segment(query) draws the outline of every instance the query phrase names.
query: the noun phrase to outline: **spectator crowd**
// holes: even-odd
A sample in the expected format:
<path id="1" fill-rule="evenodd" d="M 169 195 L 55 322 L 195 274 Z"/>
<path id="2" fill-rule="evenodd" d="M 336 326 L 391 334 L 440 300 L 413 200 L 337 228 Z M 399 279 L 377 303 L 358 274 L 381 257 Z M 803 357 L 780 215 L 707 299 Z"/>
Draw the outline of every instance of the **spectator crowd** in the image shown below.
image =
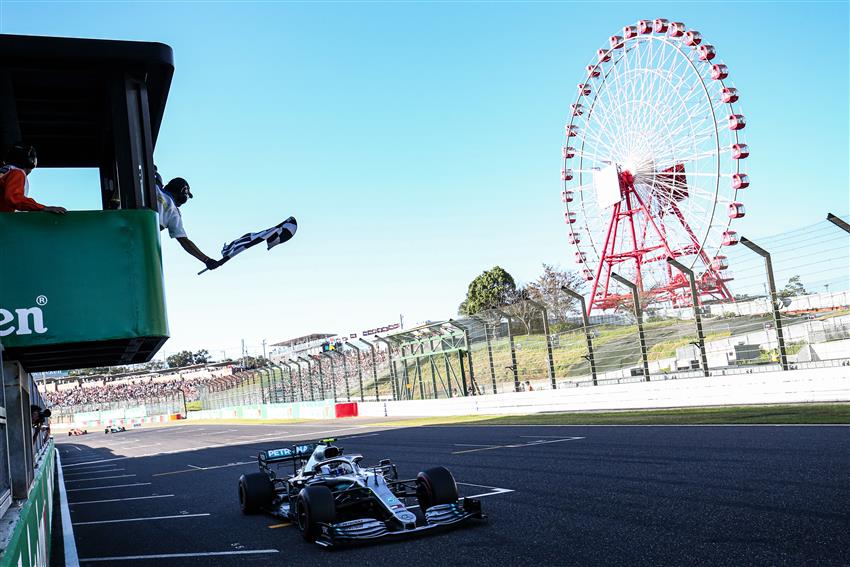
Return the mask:
<path id="1" fill-rule="evenodd" d="M 204 379 L 198 378 L 181 378 L 166 381 L 140 380 L 128 383 L 110 384 L 94 386 L 78 386 L 71 389 L 44 392 L 44 397 L 51 406 L 66 407 L 125 401 L 137 401 L 141 403 L 146 400 L 157 399 L 176 394 L 181 391 L 186 395 L 186 401 L 193 401 L 198 399 L 198 390 L 197 385 Z"/>

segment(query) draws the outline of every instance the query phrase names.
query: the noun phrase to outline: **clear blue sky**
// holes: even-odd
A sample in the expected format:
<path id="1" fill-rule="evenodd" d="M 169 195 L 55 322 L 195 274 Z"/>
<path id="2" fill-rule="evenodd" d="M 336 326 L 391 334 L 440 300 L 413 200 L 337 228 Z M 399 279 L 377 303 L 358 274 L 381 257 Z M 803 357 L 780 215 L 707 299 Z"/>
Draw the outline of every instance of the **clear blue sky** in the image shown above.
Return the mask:
<path id="1" fill-rule="evenodd" d="M 748 166 L 753 184 L 746 195 L 747 217 L 735 227 L 744 235 L 759 237 L 821 220 L 828 211 L 846 215 L 848 206 L 848 3 L 460 3 L 40 2 L 0 2 L 0 32 L 154 41 L 173 47 L 176 70 L 155 157 L 166 179 L 180 175 L 190 181 L 195 197 L 182 211 L 189 236 L 208 254 L 216 257 L 222 244 L 246 232 L 270 226 L 293 214 L 300 220 L 298 237 L 273 251 L 251 250 L 216 272 L 195 276 L 201 265 L 166 237 L 163 243 L 171 332 L 165 351 L 202 348 L 237 355 L 241 338 L 255 351 L 263 339 L 272 342 L 311 332 L 354 332 L 396 321 L 402 312 L 407 323 L 453 316 L 471 278 L 498 263 L 522 282 L 536 278 L 542 262 L 574 267 L 562 219 L 559 173 L 563 126 L 586 64 L 608 37 L 640 18 L 680 19 L 716 46 L 741 94 L 751 155 Z M 32 174 L 33 195 L 41 201 L 77 209 L 99 209 L 98 183 L 95 171 L 44 171 Z"/>

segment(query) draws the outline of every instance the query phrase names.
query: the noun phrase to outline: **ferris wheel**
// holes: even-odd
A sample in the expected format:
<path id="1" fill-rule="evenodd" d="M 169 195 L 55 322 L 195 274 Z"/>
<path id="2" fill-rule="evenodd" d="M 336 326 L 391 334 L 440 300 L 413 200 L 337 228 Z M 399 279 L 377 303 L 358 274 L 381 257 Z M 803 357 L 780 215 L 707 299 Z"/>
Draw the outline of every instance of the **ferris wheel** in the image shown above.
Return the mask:
<path id="1" fill-rule="evenodd" d="M 567 123 L 561 175 L 569 242 L 575 246 L 575 258 L 592 289 L 588 310 L 615 308 L 626 292 L 610 277 L 613 271 L 636 283 L 645 294 L 674 306 L 690 305 L 692 301 L 688 280 L 665 260 L 673 257 L 696 273 L 699 300 L 734 300 L 728 288 L 728 261 L 722 250 L 739 242 L 730 222 L 746 215 L 740 196 L 750 183 L 744 167 L 749 151 L 742 134 L 747 123 L 738 105 L 739 94 L 729 80 L 729 69 L 718 59 L 715 47 L 703 41 L 700 32 L 688 29 L 683 23 L 644 19 L 623 28 L 622 35 L 613 35 L 587 66 Z"/>

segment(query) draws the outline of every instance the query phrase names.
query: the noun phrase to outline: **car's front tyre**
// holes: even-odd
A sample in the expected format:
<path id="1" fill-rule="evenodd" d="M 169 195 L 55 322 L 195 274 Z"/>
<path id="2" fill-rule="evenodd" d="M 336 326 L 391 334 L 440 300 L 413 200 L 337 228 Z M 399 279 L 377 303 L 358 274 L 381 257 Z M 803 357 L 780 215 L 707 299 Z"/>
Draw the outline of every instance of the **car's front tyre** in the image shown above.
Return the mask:
<path id="1" fill-rule="evenodd" d="M 321 530 L 320 523 L 332 524 L 335 520 L 335 504 L 332 491 L 327 486 L 316 485 L 306 487 L 300 492 L 296 502 L 296 522 L 305 540 L 309 542 L 314 542 L 320 534 Z"/>
<path id="2" fill-rule="evenodd" d="M 240 508 L 243 514 L 253 514 L 259 512 L 262 508 L 270 505 L 274 496 L 274 489 L 272 481 L 267 474 L 263 473 L 253 473 L 240 475 L 238 491 Z"/>
<path id="3" fill-rule="evenodd" d="M 422 512 L 433 506 L 437 505 L 455 503 L 458 499 L 458 492 L 456 483 L 454 477 L 445 467 L 440 466 L 428 469 L 419 473 L 416 480 L 416 488 L 417 498 Z"/>

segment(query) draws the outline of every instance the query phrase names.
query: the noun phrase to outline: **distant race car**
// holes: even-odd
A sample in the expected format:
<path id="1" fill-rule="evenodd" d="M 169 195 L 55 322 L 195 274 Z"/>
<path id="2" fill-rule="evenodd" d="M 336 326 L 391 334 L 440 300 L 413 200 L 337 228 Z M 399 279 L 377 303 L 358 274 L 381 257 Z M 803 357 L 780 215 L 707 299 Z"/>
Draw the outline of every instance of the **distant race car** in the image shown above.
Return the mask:
<path id="1" fill-rule="evenodd" d="M 419 473 L 415 479 L 399 480 L 396 466 L 389 460 L 381 460 L 377 466 L 362 467 L 362 455 L 343 456 L 343 449 L 332 444 L 336 439 L 324 440 L 259 452 L 258 459 L 260 472 L 242 475 L 239 480 L 239 503 L 244 514 L 264 512 L 296 524 L 306 540 L 326 547 L 400 537 L 459 524 L 471 519 L 485 519 L 479 500 L 468 498 L 459 499 L 456 483 L 451 473 L 445 467 L 434 467 Z M 292 473 L 277 477 L 280 466 L 292 463 Z M 421 514 L 416 514 L 406 502 L 415 497 Z"/>
<path id="2" fill-rule="evenodd" d="M 82 429 L 78 428 L 72 428 L 68 431 L 68 435 L 71 436 L 85 435 L 87 434 L 87 430 Z"/>
<path id="3" fill-rule="evenodd" d="M 125 432 L 126 430 L 124 426 L 122 426 L 110 425 L 105 428 L 105 434 L 121 432 Z"/>

